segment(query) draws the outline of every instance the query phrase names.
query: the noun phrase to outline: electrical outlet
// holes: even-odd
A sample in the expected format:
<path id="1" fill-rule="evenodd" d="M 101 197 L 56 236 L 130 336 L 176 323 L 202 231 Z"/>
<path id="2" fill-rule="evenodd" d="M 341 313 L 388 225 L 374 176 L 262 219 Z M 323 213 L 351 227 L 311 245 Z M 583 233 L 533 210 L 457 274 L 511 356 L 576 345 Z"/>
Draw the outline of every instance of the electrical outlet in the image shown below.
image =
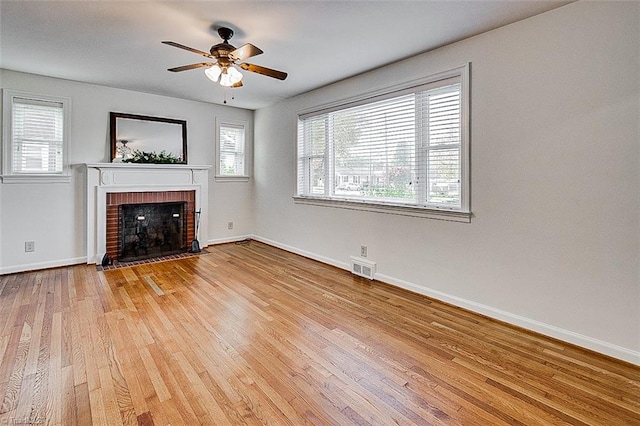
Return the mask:
<path id="1" fill-rule="evenodd" d="M 232 230 L 234 226 L 234 222 L 228 222 L 228 229 L 231 230 Z"/>
<path id="2" fill-rule="evenodd" d="M 35 242 L 33 241 L 26 241 L 25 244 L 25 252 L 34 252 L 35 250 Z"/>
<path id="3" fill-rule="evenodd" d="M 361 248 L 361 253 L 360 251 L 361 257 L 367 257 L 367 246 L 362 245 Z"/>

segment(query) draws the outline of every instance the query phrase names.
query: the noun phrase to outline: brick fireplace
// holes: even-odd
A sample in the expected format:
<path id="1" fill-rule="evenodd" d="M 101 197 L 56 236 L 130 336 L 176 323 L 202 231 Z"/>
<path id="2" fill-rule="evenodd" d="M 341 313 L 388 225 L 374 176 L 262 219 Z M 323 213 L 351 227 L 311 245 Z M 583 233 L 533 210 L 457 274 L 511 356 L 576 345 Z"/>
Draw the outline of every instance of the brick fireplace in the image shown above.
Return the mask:
<path id="1" fill-rule="evenodd" d="M 186 225 L 186 231 L 183 237 L 184 252 L 188 249 L 190 241 L 194 240 L 195 232 L 195 191 L 169 191 L 147 192 L 115 192 L 106 194 L 106 253 L 109 258 L 121 260 L 126 247 L 124 243 L 122 210 L 123 206 L 140 206 L 154 204 L 161 205 L 179 203 L 184 203 L 185 207 L 182 212 Z M 179 251 L 173 248 L 165 250 L 174 252 Z M 145 257 L 145 253 L 140 253 L 138 257 Z M 146 222 L 149 218 L 141 220 Z"/>
<path id="2" fill-rule="evenodd" d="M 113 163 L 101 163 L 97 164 L 86 164 L 87 198 L 87 263 L 99 264 L 105 254 L 113 259 L 118 259 L 118 242 L 123 236 L 118 234 L 118 210 L 122 205 L 185 202 L 187 250 L 195 236 L 195 220 L 193 212 L 200 211 L 200 223 L 197 237 L 202 247 L 206 247 L 208 194 L 208 170 L 210 166 Z"/>

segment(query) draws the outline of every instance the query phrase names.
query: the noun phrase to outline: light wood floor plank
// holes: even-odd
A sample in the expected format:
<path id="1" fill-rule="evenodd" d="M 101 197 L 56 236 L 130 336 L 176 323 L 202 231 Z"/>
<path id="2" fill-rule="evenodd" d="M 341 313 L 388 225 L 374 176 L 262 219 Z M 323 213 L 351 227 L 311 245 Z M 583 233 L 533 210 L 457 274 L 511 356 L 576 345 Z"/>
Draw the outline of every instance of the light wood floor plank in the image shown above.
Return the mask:
<path id="1" fill-rule="evenodd" d="M 423 424 L 428 425 L 640 425 L 640 368 L 593 352 L 530 332 L 392 286 L 356 277 L 347 272 L 253 241 L 249 243 L 213 246 L 200 256 L 102 272 L 84 265 L 0 276 L 0 425 L 17 420 L 50 425 L 349 425 Z"/>

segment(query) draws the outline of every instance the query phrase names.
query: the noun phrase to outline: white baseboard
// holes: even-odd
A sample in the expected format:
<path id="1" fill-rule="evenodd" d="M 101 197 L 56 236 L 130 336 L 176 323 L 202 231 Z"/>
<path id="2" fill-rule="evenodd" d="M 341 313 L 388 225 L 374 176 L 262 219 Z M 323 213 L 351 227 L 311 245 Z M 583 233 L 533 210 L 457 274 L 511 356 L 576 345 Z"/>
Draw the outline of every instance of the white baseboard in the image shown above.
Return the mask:
<path id="1" fill-rule="evenodd" d="M 210 245 L 224 244 L 226 243 L 242 241 L 246 239 L 251 239 L 254 237 L 251 235 L 243 235 L 241 236 L 236 236 L 232 237 L 215 239 L 209 240 L 207 242 L 207 246 Z"/>
<path id="2" fill-rule="evenodd" d="M 421 286 L 393 277 L 382 274 L 376 272 L 375 279 L 385 283 L 411 291 L 498 320 L 563 341 L 640 366 L 640 352 L 636 351 L 571 331 L 485 305 L 426 287 Z M 254 235 L 253 239 L 342 269 L 350 270 L 350 263 L 341 262 L 262 237 Z"/>
<path id="3" fill-rule="evenodd" d="M 346 270 L 350 270 L 350 263 L 344 262 L 340 262 L 333 259 L 322 256 L 303 250 L 294 247 L 279 243 L 275 241 L 262 237 L 254 235 L 252 238 L 253 239 L 278 248 L 315 260 Z"/>
<path id="4" fill-rule="evenodd" d="M 518 315 L 432 289 L 424 287 L 379 273 L 375 275 L 375 279 L 459 307 L 532 331 L 610 356 L 619 359 L 635 364 L 640 366 L 640 353 L 623 347 L 596 339 L 535 320 Z"/>
<path id="5" fill-rule="evenodd" d="M 97 255 L 92 258 L 82 257 L 63 259 L 45 262 L 27 264 L 15 265 L 4 268 L 0 267 L 0 275 L 38 270 L 59 267 L 68 266 L 82 263 L 99 265 L 103 255 Z M 253 238 L 252 235 L 244 235 L 227 238 L 217 239 L 207 241 L 207 245 L 212 245 L 240 241 L 244 240 L 248 238 Z"/>
<path id="6" fill-rule="evenodd" d="M 0 275 L 44 269 L 67 266 L 84 263 L 88 262 L 86 257 L 78 257 L 76 258 L 63 259 L 52 261 L 35 263 L 18 265 L 10 266 L 11 267 L 0 268 Z"/>

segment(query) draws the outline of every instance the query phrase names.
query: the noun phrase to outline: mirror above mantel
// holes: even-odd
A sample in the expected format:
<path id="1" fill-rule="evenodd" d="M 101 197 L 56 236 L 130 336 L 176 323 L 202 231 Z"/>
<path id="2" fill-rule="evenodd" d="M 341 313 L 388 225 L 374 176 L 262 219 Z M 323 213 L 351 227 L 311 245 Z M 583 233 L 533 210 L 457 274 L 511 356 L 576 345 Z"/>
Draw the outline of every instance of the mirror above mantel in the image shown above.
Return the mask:
<path id="1" fill-rule="evenodd" d="M 187 126 L 185 120 L 149 116 L 114 112 L 110 112 L 111 161 L 115 163 L 132 161 L 137 154 L 145 153 L 150 160 L 141 162 L 151 163 L 158 162 L 180 164 L 187 164 Z"/>

